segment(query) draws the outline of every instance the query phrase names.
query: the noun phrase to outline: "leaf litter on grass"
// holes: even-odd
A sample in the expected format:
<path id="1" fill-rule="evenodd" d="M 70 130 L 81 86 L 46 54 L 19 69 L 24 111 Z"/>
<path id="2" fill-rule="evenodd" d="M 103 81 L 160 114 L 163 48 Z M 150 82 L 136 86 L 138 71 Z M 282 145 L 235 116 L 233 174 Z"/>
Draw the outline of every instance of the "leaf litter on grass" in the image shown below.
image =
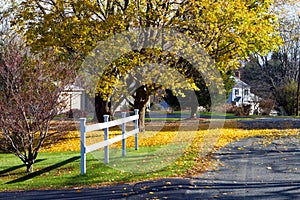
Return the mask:
<path id="1" fill-rule="evenodd" d="M 213 152 L 225 146 L 231 142 L 250 137 L 261 137 L 262 139 L 258 141 L 261 148 L 275 141 L 279 144 L 282 137 L 286 137 L 290 135 L 295 135 L 295 137 L 299 137 L 299 129 L 290 129 L 282 130 L 272 129 L 246 130 L 228 127 L 209 132 L 207 130 L 203 129 L 198 130 L 192 141 L 190 143 L 191 138 L 187 130 L 183 131 L 179 131 L 176 127 L 169 126 L 158 132 L 147 131 L 144 135 L 140 134 L 140 149 L 137 153 L 130 147 L 134 147 L 134 137 L 128 138 L 126 142 L 129 154 L 133 152 L 139 154 L 143 157 L 143 149 L 146 149 L 151 152 L 165 145 L 175 146 L 177 142 L 182 142 L 187 141 L 191 144 L 184 148 L 184 153 L 170 165 L 164 165 L 165 169 L 160 169 L 161 165 L 169 162 L 168 158 L 157 159 L 157 162 L 151 165 L 147 162 L 153 158 L 145 156 L 138 166 L 133 166 L 134 162 L 130 163 L 128 160 L 129 167 L 138 167 L 143 168 L 146 162 L 151 170 L 151 173 L 146 173 L 145 175 L 141 175 L 142 179 L 147 179 L 158 178 L 164 176 L 168 177 L 173 176 L 180 176 L 197 174 L 213 168 L 220 164 L 215 160 L 211 156 Z M 128 173 L 121 171 L 114 170 L 113 172 L 105 168 L 99 171 L 99 173 L 105 173 L 98 176 L 98 171 L 98 170 L 91 169 L 97 177 L 93 177 L 88 184 L 101 184 L 105 183 L 110 184 L 122 181 L 132 181 L 137 180 L 133 177 L 140 177 L 140 174 L 136 175 L 132 172 Z M 80 150 L 80 139 L 78 131 L 68 131 L 58 143 L 47 146 L 42 151 L 53 152 L 78 151 Z M 87 144 L 91 144 L 95 142 L 103 141 L 103 132 L 99 131 L 93 133 L 89 133 L 87 140 Z M 204 141 L 209 142 L 210 139 L 216 139 L 211 153 L 205 155 L 201 154 L 201 151 L 204 147 Z M 121 142 L 111 145 L 111 151 L 117 151 L 121 154 Z M 122 133 L 118 130 L 110 130 L 110 136 L 113 137 Z M 84 177 L 79 177 L 78 180 L 83 181 L 85 181 Z M 89 166 L 93 168 L 98 168 L 98 165 Z M 66 172 L 61 172 L 60 177 Z M 218 133 L 218 137 L 213 137 Z M 177 137 L 178 133 L 182 137 Z M 74 182 L 73 177 L 70 181 Z M 129 173 L 132 178 L 129 178 Z M 241 146 L 240 149 L 245 148 Z M 124 161 L 127 160 L 125 156 Z M 210 133 L 209 137 L 206 136 Z"/>
<path id="2" fill-rule="evenodd" d="M 189 131 L 176 131 L 175 127 L 170 126 L 164 128 L 164 130 L 158 132 L 154 131 L 147 131 L 139 135 L 139 147 L 154 147 L 153 151 L 159 152 L 153 155 L 149 154 L 137 163 L 133 163 L 138 168 L 142 166 L 146 168 L 148 161 L 156 160 L 156 164 L 149 165 L 151 171 L 155 171 L 156 167 L 159 169 L 158 165 L 168 164 L 171 159 L 170 155 L 176 154 L 176 145 L 183 144 L 183 152 L 181 148 L 177 153 L 182 153 L 182 155 L 179 159 L 173 160 L 176 166 L 180 167 L 189 166 L 194 162 L 198 163 L 196 171 L 202 171 L 212 166 L 211 160 L 209 157 L 212 152 L 205 152 L 205 147 L 211 151 L 211 147 L 207 147 L 209 143 L 213 144 L 213 151 L 217 150 L 231 142 L 250 137 L 262 137 L 265 139 L 260 141 L 262 147 L 271 143 L 276 138 L 285 137 L 289 135 L 295 135 L 299 134 L 299 129 L 287 129 L 283 130 L 273 129 L 267 129 L 247 130 L 235 128 L 226 128 L 215 130 L 220 135 L 215 135 L 213 131 L 209 132 L 209 130 L 198 130 L 195 137 L 190 137 Z M 64 139 L 57 143 L 43 149 L 43 151 L 51 152 L 70 151 L 80 151 L 80 135 L 78 131 L 70 131 L 64 135 Z M 103 141 L 103 132 L 98 131 L 87 134 L 87 144 L 90 144 Z M 114 144 L 110 147 L 112 151 L 119 151 L 118 155 L 121 153 L 120 149 L 122 144 L 121 141 Z M 129 137 L 126 141 L 127 148 L 133 148 L 135 143 L 134 137 Z M 164 149 L 161 151 L 157 150 L 164 145 L 169 145 L 174 152 L 169 152 Z M 110 131 L 110 137 L 121 134 L 121 131 Z M 127 163 L 129 168 L 133 168 L 132 164 Z M 126 163 L 126 157 L 122 158 L 124 163 Z M 117 165 L 119 162 L 113 162 L 113 165 Z M 239 147 L 240 151 L 245 147 Z M 184 143 L 189 141 L 190 145 Z M 195 170 L 188 169 L 190 172 Z M 177 137 L 179 133 L 181 137 Z M 207 134 L 211 134 L 208 138 Z M 139 156 L 143 156 L 142 152 Z"/>

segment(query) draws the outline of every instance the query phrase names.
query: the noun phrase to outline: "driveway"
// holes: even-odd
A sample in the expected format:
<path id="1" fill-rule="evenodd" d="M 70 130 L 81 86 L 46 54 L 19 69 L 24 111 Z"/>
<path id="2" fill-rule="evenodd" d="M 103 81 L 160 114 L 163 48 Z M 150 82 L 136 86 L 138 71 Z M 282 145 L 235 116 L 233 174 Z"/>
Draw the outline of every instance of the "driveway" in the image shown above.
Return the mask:
<path id="1" fill-rule="evenodd" d="M 133 184 L 126 184 L 122 185 L 89 189 L 90 188 L 68 190 L 32 191 L 18 192 L 0 193 L 0 199 L 101 199 L 229 199 L 273 199 L 279 200 L 300 199 L 300 135 L 292 137 L 288 137 L 281 139 L 274 139 L 268 142 L 262 138 L 252 138 L 232 143 L 214 154 L 215 158 L 218 159 L 218 169 L 207 172 L 201 175 L 190 178 L 161 179 L 154 181 L 146 181 Z"/>

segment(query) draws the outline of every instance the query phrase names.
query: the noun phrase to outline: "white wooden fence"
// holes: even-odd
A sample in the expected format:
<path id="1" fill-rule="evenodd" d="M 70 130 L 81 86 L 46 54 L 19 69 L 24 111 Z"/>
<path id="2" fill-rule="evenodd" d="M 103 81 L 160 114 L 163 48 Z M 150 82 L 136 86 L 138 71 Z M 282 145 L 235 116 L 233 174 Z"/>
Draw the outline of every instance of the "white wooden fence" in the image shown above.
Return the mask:
<path id="1" fill-rule="evenodd" d="M 86 154 L 93 151 L 104 147 L 104 163 L 109 164 L 109 145 L 122 140 L 122 156 L 126 156 L 126 138 L 135 135 L 135 149 L 138 150 L 138 135 L 139 131 L 138 122 L 139 117 L 137 109 L 134 109 L 135 115 L 127 117 L 125 112 L 122 112 L 122 118 L 117 120 L 112 121 L 108 121 L 109 115 L 104 115 L 104 122 L 91 125 L 86 125 L 86 118 L 80 118 L 80 126 L 81 160 L 81 174 L 86 174 Z M 98 130 L 104 130 L 104 141 L 100 142 L 87 146 L 86 145 L 86 133 L 89 132 L 95 131 Z M 114 126 L 121 125 L 122 123 L 122 135 L 119 135 L 113 138 L 109 139 L 109 128 Z M 126 123 L 133 121 L 134 123 L 134 129 L 126 133 Z"/>

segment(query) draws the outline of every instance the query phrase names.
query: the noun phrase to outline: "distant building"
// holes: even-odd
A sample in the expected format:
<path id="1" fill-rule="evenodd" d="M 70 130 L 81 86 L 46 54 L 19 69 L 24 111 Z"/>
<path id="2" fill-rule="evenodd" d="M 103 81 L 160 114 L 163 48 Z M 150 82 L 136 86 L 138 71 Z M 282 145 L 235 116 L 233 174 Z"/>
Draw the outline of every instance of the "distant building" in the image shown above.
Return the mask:
<path id="1" fill-rule="evenodd" d="M 63 98 L 67 101 L 65 101 L 66 106 L 64 112 L 71 110 L 77 110 L 86 111 L 86 94 L 84 89 L 80 87 L 73 85 L 71 85 L 67 87 L 66 88 L 62 94 Z"/>
<path id="2" fill-rule="evenodd" d="M 235 83 L 235 84 L 230 93 L 227 103 L 238 106 L 249 105 L 251 105 L 251 109 L 250 114 L 259 113 L 260 113 L 259 107 L 259 103 L 258 102 L 262 99 L 251 92 L 251 89 L 249 85 L 239 79 L 240 78 L 235 77 L 231 77 L 234 79 Z"/>

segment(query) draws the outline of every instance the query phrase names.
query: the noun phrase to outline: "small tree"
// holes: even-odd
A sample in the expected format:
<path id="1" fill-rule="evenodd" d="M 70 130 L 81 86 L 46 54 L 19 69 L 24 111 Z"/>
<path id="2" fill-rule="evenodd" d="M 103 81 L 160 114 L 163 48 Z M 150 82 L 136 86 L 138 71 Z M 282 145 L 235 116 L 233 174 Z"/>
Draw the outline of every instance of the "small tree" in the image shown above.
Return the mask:
<path id="1" fill-rule="evenodd" d="M 61 94 L 65 87 L 69 82 L 71 75 L 70 65 L 65 65 L 56 61 L 53 53 L 49 52 L 37 55 L 33 55 L 26 47 L 15 40 L 13 40 L 0 47 L 0 137 L 0 150 L 13 153 L 20 158 L 27 168 L 27 171 L 33 171 L 33 165 L 49 131 L 50 122 L 57 114 L 61 110 L 63 99 Z"/>
<path id="2" fill-rule="evenodd" d="M 261 100 L 259 103 L 259 107 L 263 110 L 263 114 L 266 115 L 270 115 L 272 108 L 273 110 L 274 104 L 274 103 L 272 99 L 264 99 L 266 100 Z"/>
<path id="3" fill-rule="evenodd" d="M 296 81 L 292 81 L 288 83 L 287 83 L 276 88 L 276 101 L 281 103 L 277 105 L 283 108 L 287 115 L 295 115 L 296 113 L 296 105 L 297 101 L 295 97 L 297 92 L 297 83 Z"/>

